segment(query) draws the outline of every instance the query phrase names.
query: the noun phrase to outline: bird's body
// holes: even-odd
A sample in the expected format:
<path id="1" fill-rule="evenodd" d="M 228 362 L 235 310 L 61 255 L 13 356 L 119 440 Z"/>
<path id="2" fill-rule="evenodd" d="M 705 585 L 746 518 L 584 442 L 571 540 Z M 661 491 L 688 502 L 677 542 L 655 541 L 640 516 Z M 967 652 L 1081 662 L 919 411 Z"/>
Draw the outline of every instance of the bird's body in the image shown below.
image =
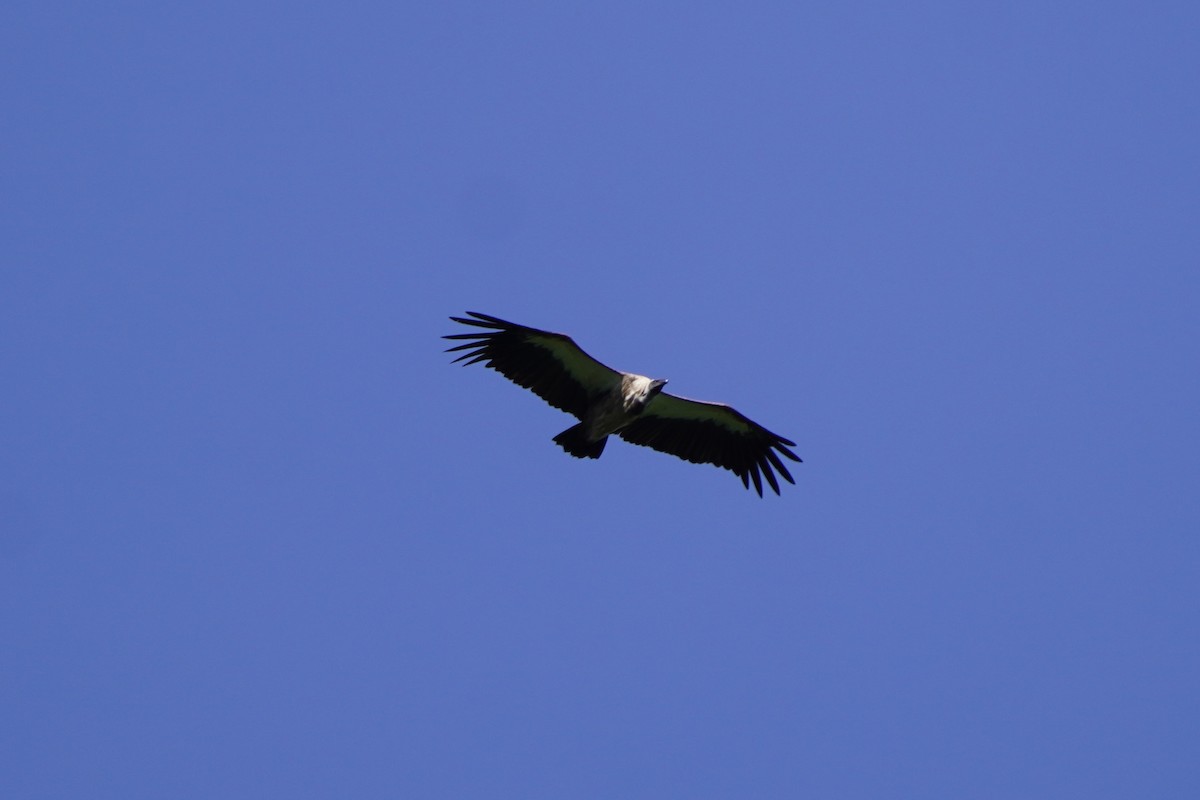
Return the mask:
<path id="1" fill-rule="evenodd" d="M 483 362 L 517 384 L 530 389 L 552 405 L 577 417 L 581 421 L 553 438 L 568 453 L 579 458 L 599 458 L 610 435 L 615 434 L 629 442 L 650 447 L 696 463 L 711 463 L 735 472 L 748 488 L 751 479 L 761 497 L 763 476 L 777 495 L 780 489 L 774 472 L 795 483 L 776 453 L 799 463 L 800 459 L 787 448 L 795 444 L 763 428 L 727 405 L 686 399 L 661 391 L 668 381 L 614 370 L 590 357 L 568 336 L 530 328 L 474 312 L 467 312 L 471 318 L 450 317 L 453 321 L 489 331 L 448 335 L 442 338 L 470 340 L 447 351 L 467 351 L 454 361 Z"/>
<path id="2" fill-rule="evenodd" d="M 602 452 L 607 436 L 618 432 L 644 413 L 647 405 L 667 382 L 629 373 L 622 373 L 617 380 L 600 389 L 588 406 L 579 424 L 565 431 L 553 440 L 569 453 L 578 457 L 598 458 Z"/>

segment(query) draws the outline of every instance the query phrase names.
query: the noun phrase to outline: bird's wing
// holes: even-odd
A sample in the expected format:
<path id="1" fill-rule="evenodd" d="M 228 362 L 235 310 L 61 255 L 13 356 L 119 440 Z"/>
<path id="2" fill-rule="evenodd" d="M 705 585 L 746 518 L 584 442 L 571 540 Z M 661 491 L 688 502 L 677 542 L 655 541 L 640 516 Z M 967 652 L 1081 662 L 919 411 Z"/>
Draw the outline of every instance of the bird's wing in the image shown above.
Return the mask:
<path id="1" fill-rule="evenodd" d="M 446 335 L 445 339 L 469 341 L 450 348 L 445 352 L 464 351 L 454 362 L 464 361 L 464 365 L 479 362 L 497 371 L 515 383 L 531 390 L 551 405 L 582 419 L 593 397 L 607 390 L 620 379 L 621 374 L 589 356 L 568 336 L 527 327 L 475 312 L 466 312 L 472 318 L 450 317 L 455 322 L 480 328 L 487 331 Z"/>
<path id="2" fill-rule="evenodd" d="M 694 463 L 709 463 L 730 470 L 739 476 L 748 489 L 751 479 L 758 493 L 762 495 L 762 476 L 766 479 L 772 489 L 779 494 L 775 471 L 790 483 L 796 483 L 780 459 L 779 454 L 798 463 L 802 460 L 787 448 L 795 443 L 769 431 L 746 417 L 728 405 L 692 400 L 661 392 L 649 402 L 643 414 L 618 432 L 619 436 L 629 442 L 662 451 Z"/>

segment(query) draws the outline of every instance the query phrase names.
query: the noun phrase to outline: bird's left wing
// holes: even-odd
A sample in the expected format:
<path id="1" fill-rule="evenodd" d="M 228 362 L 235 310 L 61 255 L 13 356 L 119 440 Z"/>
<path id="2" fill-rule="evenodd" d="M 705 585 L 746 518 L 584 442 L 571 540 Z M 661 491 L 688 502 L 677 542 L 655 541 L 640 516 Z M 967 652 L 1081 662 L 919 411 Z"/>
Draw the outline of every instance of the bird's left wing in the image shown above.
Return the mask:
<path id="1" fill-rule="evenodd" d="M 467 312 L 470 318 L 450 317 L 453 321 L 487 331 L 446 335 L 444 339 L 469 341 L 450 348 L 446 352 L 467 351 L 453 361 L 465 361 L 464 365 L 479 362 L 497 371 L 515 383 L 531 390 L 551 405 L 582 419 L 592 398 L 610 388 L 621 379 L 621 374 L 589 356 L 568 336 L 527 327 L 475 312 Z"/>
<path id="2" fill-rule="evenodd" d="M 748 489 L 751 479 L 758 493 L 762 495 L 762 476 L 766 479 L 772 489 L 779 494 L 775 471 L 790 483 L 796 483 L 776 453 L 797 462 L 802 460 L 787 448 L 795 443 L 769 431 L 727 405 L 688 399 L 661 392 L 647 406 L 643 414 L 618 432 L 619 436 L 629 442 L 662 451 L 694 463 L 710 463 L 734 472 Z"/>

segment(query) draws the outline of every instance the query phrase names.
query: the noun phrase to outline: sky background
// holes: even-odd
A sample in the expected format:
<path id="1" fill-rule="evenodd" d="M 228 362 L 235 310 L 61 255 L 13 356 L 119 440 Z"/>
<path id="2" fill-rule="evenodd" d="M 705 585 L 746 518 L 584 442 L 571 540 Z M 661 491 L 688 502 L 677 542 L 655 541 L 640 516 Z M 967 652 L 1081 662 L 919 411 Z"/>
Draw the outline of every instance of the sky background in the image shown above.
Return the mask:
<path id="1" fill-rule="evenodd" d="M 1164 798 L 1200 797 L 1200 11 L 1196 2 L 825 3 L 9 3 L 0 10 L 0 791 L 5 798 L 477 797 Z M 614 441 L 598 462 L 572 460 L 549 441 L 572 420 L 484 368 L 451 366 L 441 337 L 468 308 L 569 335 L 613 367 L 669 378 L 675 393 L 727 402 L 798 444 L 797 485 L 761 500 L 729 473 Z"/>

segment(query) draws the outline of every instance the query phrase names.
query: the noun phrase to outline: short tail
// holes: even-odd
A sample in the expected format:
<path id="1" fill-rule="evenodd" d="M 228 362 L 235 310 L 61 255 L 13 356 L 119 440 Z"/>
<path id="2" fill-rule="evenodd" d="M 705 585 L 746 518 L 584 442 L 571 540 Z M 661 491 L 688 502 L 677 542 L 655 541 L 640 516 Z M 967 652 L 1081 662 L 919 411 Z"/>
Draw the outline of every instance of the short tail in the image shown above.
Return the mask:
<path id="1" fill-rule="evenodd" d="M 578 458 L 590 458 L 597 459 L 601 456 L 607 440 L 607 436 L 597 441 L 589 441 L 585 435 L 583 422 L 573 426 L 554 437 L 553 441 L 564 449 L 567 453 Z"/>

